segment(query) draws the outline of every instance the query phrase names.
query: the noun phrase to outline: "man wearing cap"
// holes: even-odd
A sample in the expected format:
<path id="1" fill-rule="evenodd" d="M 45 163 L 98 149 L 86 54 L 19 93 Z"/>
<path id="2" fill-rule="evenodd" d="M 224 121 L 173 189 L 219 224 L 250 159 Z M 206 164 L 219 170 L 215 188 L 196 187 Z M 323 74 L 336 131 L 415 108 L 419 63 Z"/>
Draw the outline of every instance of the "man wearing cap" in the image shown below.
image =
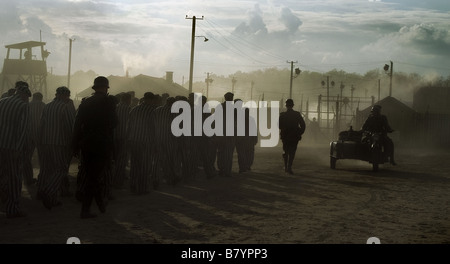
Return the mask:
<path id="1" fill-rule="evenodd" d="M 145 92 L 143 99 L 143 103 L 138 105 L 131 110 L 129 114 L 127 133 L 127 138 L 130 149 L 130 189 L 132 193 L 139 195 L 146 194 L 148 190 L 150 179 L 156 184 L 157 180 L 153 178 L 157 175 L 152 175 L 153 169 L 153 155 L 155 155 L 155 143 L 154 141 L 155 129 L 151 114 L 157 107 L 156 103 L 157 97 L 151 92 Z"/>
<path id="2" fill-rule="evenodd" d="M 6 217 L 9 218 L 23 217 L 27 215 L 20 209 L 19 202 L 21 194 L 23 177 L 23 166 L 25 155 L 25 146 L 29 139 L 29 108 L 28 101 L 31 96 L 31 92 L 27 83 L 19 80 L 15 85 L 16 93 L 11 96 L 0 100 L 0 198 L 5 204 Z"/>
<path id="3" fill-rule="evenodd" d="M 216 136 L 217 142 L 217 164 L 219 172 L 219 176 L 226 177 L 232 177 L 232 169 L 233 157 L 235 146 L 235 136 L 236 120 L 234 120 L 232 131 L 233 131 L 233 135 L 227 135 L 227 107 L 233 107 L 233 103 L 234 94 L 228 91 L 224 96 L 225 101 L 221 104 L 223 113 L 222 119 L 223 127 L 223 136 Z M 234 115 L 234 109 L 231 113 Z"/>
<path id="4" fill-rule="evenodd" d="M 117 125 L 116 102 L 114 96 L 108 96 L 109 81 L 106 77 L 100 76 L 95 78 L 93 88 L 95 93 L 82 101 L 77 111 L 73 132 L 72 144 L 75 157 L 80 155 L 81 168 L 84 173 L 79 173 L 77 181 L 78 185 L 77 196 L 82 202 L 82 207 L 80 215 L 81 218 L 92 218 L 97 216 L 89 211 L 93 200 L 95 199 L 99 209 L 102 213 L 106 212 L 104 199 L 108 193 L 106 178 L 110 175 L 113 151 L 113 135 L 114 130 Z"/>
<path id="5" fill-rule="evenodd" d="M 287 99 L 285 103 L 286 111 L 281 113 L 279 119 L 280 139 L 282 140 L 283 146 L 283 156 L 285 172 L 288 172 L 289 174 L 293 174 L 292 167 L 296 152 L 298 144 L 306 128 L 305 122 L 300 112 L 293 110 L 294 103 L 292 99 Z"/>
<path id="6" fill-rule="evenodd" d="M 49 210 L 53 207 L 61 204 L 60 198 L 62 185 L 66 180 L 72 155 L 71 149 L 72 131 L 75 118 L 75 110 L 71 104 L 70 95 L 70 91 L 65 85 L 57 88 L 54 100 L 45 105 L 42 115 L 40 125 L 38 141 L 40 152 L 42 156 L 40 159 L 40 171 L 38 181 L 38 196 L 42 201 L 44 206 Z"/>
<path id="7" fill-rule="evenodd" d="M 394 131 L 389 124 L 386 116 L 381 114 L 381 105 L 375 105 L 371 108 L 371 112 L 362 127 L 363 132 L 364 131 L 377 132 L 382 134 L 382 142 L 384 146 L 385 150 L 388 154 L 390 158 L 390 163 L 395 166 L 396 164 L 394 157 L 394 144 L 392 140 L 386 135 Z"/>

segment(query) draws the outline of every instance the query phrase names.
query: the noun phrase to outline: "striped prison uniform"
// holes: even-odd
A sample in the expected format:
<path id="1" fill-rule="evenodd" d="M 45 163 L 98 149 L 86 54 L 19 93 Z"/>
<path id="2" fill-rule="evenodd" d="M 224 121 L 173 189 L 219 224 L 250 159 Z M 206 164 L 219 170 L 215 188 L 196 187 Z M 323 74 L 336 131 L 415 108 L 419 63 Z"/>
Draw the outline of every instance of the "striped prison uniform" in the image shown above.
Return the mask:
<path id="1" fill-rule="evenodd" d="M 113 138 L 114 134 L 114 130 L 117 124 L 116 102 L 114 97 L 100 92 L 96 92 L 91 96 L 83 99 L 76 113 L 75 122 L 73 128 L 73 136 L 72 145 L 76 154 L 81 149 L 80 158 L 79 171 L 77 177 L 77 189 L 76 198 L 82 202 L 82 213 L 89 213 L 92 202 L 95 199 L 99 208 L 105 205 L 105 198 L 110 197 L 110 190 L 111 168 L 114 144 Z"/>
<path id="2" fill-rule="evenodd" d="M 157 165 L 161 167 L 163 176 L 167 183 L 174 186 L 181 180 L 181 156 L 179 152 L 179 139 L 172 134 L 171 128 L 171 124 L 175 116 L 171 111 L 171 105 L 166 104 L 157 108 L 152 112 L 155 131 L 155 140 L 157 156 Z"/>
<path id="3" fill-rule="evenodd" d="M 127 144 L 127 131 L 128 119 L 131 108 L 130 106 L 123 103 L 118 103 L 116 110 L 118 119 L 118 123 L 116 128 L 114 132 L 114 145 L 115 149 L 114 154 L 114 167 L 113 186 L 117 187 L 119 188 L 123 186 L 125 180 L 126 168 L 129 158 Z"/>
<path id="4" fill-rule="evenodd" d="M 7 216 L 16 214 L 20 212 L 19 201 L 21 195 L 23 174 L 24 152 L 26 142 L 29 135 L 29 107 L 28 103 L 24 101 L 17 94 L 0 100 L 0 194 L 6 205 L 5 209 Z"/>
<path id="5" fill-rule="evenodd" d="M 129 115 L 127 136 L 130 147 L 130 186 L 131 192 L 138 194 L 145 194 L 148 190 L 150 180 L 156 184 L 157 180 L 153 174 L 152 176 L 153 166 L 154 144 L 154 125 L 151 119 L 151 113 L 157 106 L 146 103 L 142 103 L 131 110 Z"/>
<path id="6" fill-rule="evenodd" d="M 256 131 L 256 122 L 254 118 L 249 114 L 249 109 L 245 107 L 245 135 L 241 136 L 237 135 L 236 138 L 236 150 L 238 158 L 239 172 L 245 172 L 251 170 L 251 167 L 254 161 L 254 156 L 255 146 L 258 140 L 257 134 L 256 136 L 250 135 L 250 131 Z"/>
<path id="7" fill-rule="evenodd" d="M 36 149 L 38 136 L 39 126 L 40 120 L 45 103 L 41 101 L 37 100 L 33 100 L 29 102 L 30 120 L 30 140 L 29 144 L 26 144 L 25 152 L 24 175 L 24 181 L 27 186 L 33 183 L 34 176 L 32 164 L 33 155 Z M 37 156 L 39 157 L 39 153 Z"/>
<path id="8" fill-rule="evenodd" d="M 38 181 L 38 194 L 43 199 L 44 203 L 48 203 L 52 206 L 56 205 L 63 188 L 63 183 L 67 182 L 68 172 L 72 154 L 70 146 L 72 137 L 72 132 L 75 116 L 75 111 L 70 102 L 56 98 L 45 106 L 41 118 L 39 134 L 39 144 L 40 152 L 42 156 L 40 166 L 41 170 Z"/>
<path id="9" fill-rule="evenodd" d="M 200 156 L 199 149 L 200 137 L 194 135 L 194 107 L 191 103 L 191 136 L 182 135 L 177 139 L 179 143 L 178 145 L 179 151 L 181 155 L 181 159 L 182 179 L 187 182 L 188 181 L 195 178 L 196 174 L 197 174 Z"/>
<path id="10" fill-rule="evenodd" d="M 217 144 L 217 164 L 219 172 L 219 176 L 228 177 L 232 177 L 232 170 L 233 158 L 235 147 L 235 136 L 227 136 L 226 133 L 226 111 L 227 106 L 225 101 L 222 105 L 223 117 L 222 119 L 223 123 L 223 136 L 216 136 Z"/>
<path id="11" fill-rule="evenodd" d="M 217 149 L 215 143 L 215 136 L 209 136 L 205 135 L 204 130 L 201 137 L 196 137 L 199 157 L 200 164 L 203 168 L 205 174 L 208 179 L 215 177 L 216 172 L 214 166 L 216 159 L 216 151 Z M 202 113 L 202 121 L 204 122 L 212 113 Z"/>

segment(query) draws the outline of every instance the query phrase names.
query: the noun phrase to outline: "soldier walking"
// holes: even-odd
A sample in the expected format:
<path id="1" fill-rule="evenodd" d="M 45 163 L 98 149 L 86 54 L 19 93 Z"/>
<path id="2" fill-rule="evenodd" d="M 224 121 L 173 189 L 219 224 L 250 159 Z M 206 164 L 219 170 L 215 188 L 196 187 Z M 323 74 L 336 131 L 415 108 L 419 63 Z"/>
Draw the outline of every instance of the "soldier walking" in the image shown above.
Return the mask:
<path id="1" fill-rule="evenodd" d="M 105 196 L 105 178 L 108 172 L 111 168 L 113 149 L 113 140 L 114 130 L 117 125 L 116 102 L 114 96 L 108 96 L 109 81 L 106 77 L 100 76 L 95 78 L 93 88 L 95 93 L 81 102 L 76 115 L 74 127 L 72 144 L 74 147 L 74 155 L 80 157 L 81 169 L 85 173 L 79 173 L 78 177 L 82 178 L 77 180 L 79 184 L 78 189 L 79 198 L 83 201 L 80 215 L 81 219 L 97 217 L 89 211 L 94 198 L 101 213 L 106 212 Z"/>
<path id="2" fill-rule="evenodd" d="M 279 121 L 280 137 L 282 141 L 283 145 L 283 155 L 285 171 L 290 174 L 294 174 L 292 170 L 293 161 L 295 156 L 298 144 L 306 128 L 306 125 L 304 120 L 300 113 L 300 112 L 293 110 L 294 103 L 292 99 L 287 99 L 285 103 L 286 108 L 285 112 L 280 113 Z"/>

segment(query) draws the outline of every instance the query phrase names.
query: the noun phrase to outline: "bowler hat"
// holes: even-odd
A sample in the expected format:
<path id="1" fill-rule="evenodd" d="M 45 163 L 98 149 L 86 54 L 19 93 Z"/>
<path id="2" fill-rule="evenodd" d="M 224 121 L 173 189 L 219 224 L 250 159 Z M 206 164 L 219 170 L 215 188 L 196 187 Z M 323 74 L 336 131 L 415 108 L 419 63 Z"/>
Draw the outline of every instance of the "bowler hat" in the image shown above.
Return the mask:
<path id="1" fill-rule="evenodd" d="M 109 81 L 106 77 L 102 76 L 100 76 L 94 79 L 94 84 L 92 88 L 93 89 L 101 88 L 104 87 L 109 88 Z"/>
<path id="2" fill-rule="evenodd" d="M 285 103 L 287 106 L 293 106 L 294 104 L 293 100 L 291 99 L 287 99 Z"/>
<path id="3" fill-rule="evenodd" d="M 224 96 L 224 98 L 228 101 L 232 101 L 234 97 L 234 94 L 230 92 L 227 92 Z"/>

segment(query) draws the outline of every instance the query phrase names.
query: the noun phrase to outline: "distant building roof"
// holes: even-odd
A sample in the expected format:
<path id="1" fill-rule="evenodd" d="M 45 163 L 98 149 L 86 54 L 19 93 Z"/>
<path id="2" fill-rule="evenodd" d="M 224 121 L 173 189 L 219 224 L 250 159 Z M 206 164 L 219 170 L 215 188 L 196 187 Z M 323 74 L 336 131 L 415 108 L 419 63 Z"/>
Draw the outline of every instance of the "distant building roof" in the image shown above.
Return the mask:
<path id="1" fill-rule="evenodd" d="M 393 97 L 389 96 L 388 96 L 377 102 L 374 104 L 380 105 L 382 108 L 382 113 L 389 113 L 393 111 L 397 113 L 404 113 L 402 114 L 411 113 L 415 113 L 415 110 L 410 107 L 404 103 Z M 370 112 L 372 107 L 370 106 L 360 111 L 363 115 L 366 114 L 368 115 Z"/>
<path id="2" fill-rule="evenodd" d="M 417 113 L 415 110 L 405 104 L 394 97 L 389 96 L 375 103 L 376 104 L 382 106 L 381 113 L 387 116 L 389 123 L 394 130 L 405 132 L 409 131 L 413 126 L 414 118 Z M 362 127 L 364 122 L 370 114 L 371 107 L 369 107 L 357 112 L 356 119 L 356 123 L 357 127 Z"/>
<path id="3" fill-rule="evenodd" d="M 187 89 L 176 83 L 170 82 L 163 78 L 153 77 L 141 74 L 132 78 L 130 78 L 119 76 L 111 76 L 107 77 L 109 80 L 110 85 L 109 94 L 114 95 L 124 92 L 134 91 L 137 98 L 142 98 L 145 92 L 152 92 L 155 94 L 160 94 L 167 93 L 171 96 L 175 96 L 180 95 L 187 96 L 189 92 Z M 79 97 L 85 97 L 90 95 L 95 91 L 90 87 L 89 87 L 76 94 Z"/>

